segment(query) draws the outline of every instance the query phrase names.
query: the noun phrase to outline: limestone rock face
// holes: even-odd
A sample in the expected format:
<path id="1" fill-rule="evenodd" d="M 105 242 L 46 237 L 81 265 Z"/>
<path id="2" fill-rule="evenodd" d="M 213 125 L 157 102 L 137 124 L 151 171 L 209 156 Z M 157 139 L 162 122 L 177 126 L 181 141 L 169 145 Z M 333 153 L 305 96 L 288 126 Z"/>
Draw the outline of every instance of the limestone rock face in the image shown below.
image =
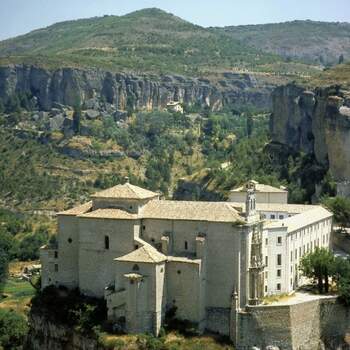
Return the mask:
<path id="1" fill-rule="evenodd" d="M 250 74 L 224 73 L 221 78 L 212 81 L 205 79 L 190 78 L 174 75 L 138 75 L 107 72 L 93 69 L 83 70 L 68 68 L 57 69 L 52 71 L 37 67 L 24 65 L 0 66 L 0 98 L 5 101 L 14 93 L 18 91 L 31 92 L 36 98 L 41 109 L 50 110 L 56 105 L 74 106 L 78 103 L 86 103 L 88 108 L 94 109 L 96 97 L 103 97 L 107 102 L 116 106 L 120 110 L 125 110 L 129 107 L 149 110 L 155 108 L 164 108 L 169 101 L 178 101 L 189 105 L 196 104 L 203 106 L 208 106 L 213 110 L 219 110 L 224 106 L 241 106 L 249 104 L 259 109 L 269 109 L 271 105 L 271 92 L 275 86 L 268 85 Z"/>
<path id="2" fill-rule="evenodd" d="M 349 92 L 342 90 L 338 87 L 318 88 L 313 91 L 307 91 L 302 87 L 292 84 L 279 87 L 273 92 L 272 97 L 273 111 L 270 125 L 273 142 L 284 145 L 295 151 L 314 155 L 318 163 L 330 169 L 331 173 L 337 182 L 341 182 L 350 180 L 350 123 Z"/>
<path id="3" fill-rule="evenodd" d="M 40 350 L 104 350 L 104 347 L 100 346 L 96 340 L 79 334 L 66 326 L 53 323 L 43 316 L 30 314 L 30 330 L 26 340 L 25 349 Z"/>

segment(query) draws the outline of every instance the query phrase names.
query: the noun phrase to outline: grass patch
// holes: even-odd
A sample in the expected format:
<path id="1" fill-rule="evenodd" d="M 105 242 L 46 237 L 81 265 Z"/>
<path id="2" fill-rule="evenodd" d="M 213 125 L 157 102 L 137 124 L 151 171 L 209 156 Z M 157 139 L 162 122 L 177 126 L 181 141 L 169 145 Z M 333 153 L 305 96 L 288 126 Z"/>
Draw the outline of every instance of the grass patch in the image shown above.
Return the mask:
<path id="1" fill-rule="evenodd" d="M 282 293 L 284 294 L 274 295 L 268 296 L 263 299 L 263 305 L 269 305 L 273 303 L 281 302 L 282 301 L 286 301 L 293 297 L 294 296 L 286 293 Z"/>
<path id="2" fill-rule="evenodd" d="M 29 310 L 28 304 L 35 293 L 35 289 L 31 286 L 29 282 L 11 277 L 1 284 L 0 282 L 0 309 L 10 309 L 22 314 L 26 315 Z"/>
<path id="3" fill-rule="evenodd" d="M 105 333 L 100 333 L 100 341 L 106 349 L 121 349 L 126 350 L 131 349 L 136 350 L 136 349 L 168 350 L 199 350 L 203 349 L 210 350 L 234 350 L 233 346 L 227 343 L 223 342 L 221 338 L 215 335 L 207 335 L 190 337 L 186 337 L 176 332 L 170 332 L 162 337 L 157 338 L 149 335 L 113 335 Z"/>

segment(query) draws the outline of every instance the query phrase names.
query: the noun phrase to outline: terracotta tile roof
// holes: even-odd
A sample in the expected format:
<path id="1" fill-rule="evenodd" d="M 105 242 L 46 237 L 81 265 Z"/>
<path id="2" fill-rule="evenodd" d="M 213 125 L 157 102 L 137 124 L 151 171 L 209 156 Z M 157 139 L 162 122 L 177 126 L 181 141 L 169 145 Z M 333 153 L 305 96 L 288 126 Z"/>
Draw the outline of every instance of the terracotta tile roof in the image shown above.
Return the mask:
<path id="1" fill-rule="evenodd" d="M 289 191 L 284 190 L 286 189 L 274 187 L 269 185 L 261 184 L 255 182 L 256 192 L 269 193 L 285 193 Z M 230 192 L 246 192 L 246 188 L 245 185 L 231 190 Z"/>
<path id="2" fill-rule="evenodd" d="M 106 198 L 127 199 L 145 199 L 154 198 L 160 195 L 156 193 L 133 185 L 126 183 L 122 185 L 118 185 L 113 187 L 96 193 L 91 196 L 93 198 Z"/>
<path id="3" fill-rule="evenodd" d="M 130 253 L 115 259 L 113 260 L 124 262 L 146 263 L 157 263 L 162 262 L 166 260 L 166 256 L 159 252 L 149 244 L 145 244 L 145 245 L 135 250 Z"/>
<path id="4" fill-rule="evenodd" d="M 83 204 L 68 210 L 61 212 L 58 213 L 58 215 L 76 216 L 88 212 L 92 207 L 92 201 L 90 201 L 88 202 Z"/>
<path id="5" fill-rule="evenodd" d="M 137 219 L 140 217 L 136 214 L 130 213 L 124 210 L 111 208 L 109 209 L 99 209 L 80 215 L 79 216 L 79 217 L 92 218 L 97 218 L 116 219 L 123 219 L 130 220 Z"/>
<path id="6" fill-rule="evenodd" d="M 224 202 L 211 202 L 189 201 L 153 200 L 146 204 L 143 211 L 142 217 L 148 219 L 158 219 L 181 220 L 200 221 L 233 222 L 242 221 L 243 217 L 233 207 L 230 203 Z"/>

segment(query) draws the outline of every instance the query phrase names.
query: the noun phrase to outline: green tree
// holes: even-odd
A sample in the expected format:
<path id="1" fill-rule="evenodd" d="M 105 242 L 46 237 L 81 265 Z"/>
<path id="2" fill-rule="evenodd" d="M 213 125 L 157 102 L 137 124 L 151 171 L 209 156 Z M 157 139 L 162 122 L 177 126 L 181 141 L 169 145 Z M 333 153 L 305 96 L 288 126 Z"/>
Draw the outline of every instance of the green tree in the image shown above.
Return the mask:
<path id="1" fill-rule="evenodd" d="M 0 281 L 2 281 L 7 277 L 8 269 L 8 264 L 10 260 L 11 256 L 11 254 L 14 244 L 14 240 L 10 233 L 0 230 Z"/>
<path id="2" fill-rule="evenodd" d="M 82 106 L 78 105 L 74 108 L 73 119 L 73 130 L 75 134 L 79 134 L 80 133 L 81 123 L 81 107 Z"/>
<path id="3" fill-rule="evenodd" d="M 250 116 L 247 116 L 247 134 L 248 138 L 250 138 L 253 132 L 254 122 L 252 116 L 248 115 Z"/>
<path id="4" fill-rule="evenodd" d="M 5 107 L 2 100 L 0 98 L 0 114 L 4 113 L 5 111 Z"/>
<path id="5" fill-rule="evenodd" d="M 326 207 L 334 213 L 334 218 L 335 222 L 339 224 L 342 228 L 349 226 L 350 222 L 350 199 L 343 197 L 336 197 L 334 198 L 326 198 L 323 202 Z"/>
<path id="6" fill-rule="evenodd" d="M 328 250 L 324 248 L 320 248 L 316 247 L 315 251 L 308 254 L 304 256 L 301 260 L 300 269 L 304 276 L 311 278 L 316 282 L 317 282 L 319 293 L 328 293 L 329 289 L 329 279 L 334 272 L 334 265 L 335 259 L 333 253 Z"/>
<path id="7" fill-rule="evenodd" d="M 0 309 L 0 344 L 4 350 L 18 349 L 23 345 L 28 329 L 27 322 L 25 318 L 21 315 L 12 310 L 11 311 Z"/>

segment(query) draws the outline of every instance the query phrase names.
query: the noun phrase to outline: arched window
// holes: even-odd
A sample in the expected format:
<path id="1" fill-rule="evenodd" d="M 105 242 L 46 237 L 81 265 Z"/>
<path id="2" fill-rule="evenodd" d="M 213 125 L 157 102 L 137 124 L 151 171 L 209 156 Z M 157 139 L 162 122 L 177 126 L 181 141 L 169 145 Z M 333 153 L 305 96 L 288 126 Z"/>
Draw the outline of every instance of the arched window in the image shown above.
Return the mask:
<path id="1" fill-rule="evenodd" d="M 109 236 L 105 236 L 104 241 L 106 251 L 107 250 L 109 249 Z"/>

